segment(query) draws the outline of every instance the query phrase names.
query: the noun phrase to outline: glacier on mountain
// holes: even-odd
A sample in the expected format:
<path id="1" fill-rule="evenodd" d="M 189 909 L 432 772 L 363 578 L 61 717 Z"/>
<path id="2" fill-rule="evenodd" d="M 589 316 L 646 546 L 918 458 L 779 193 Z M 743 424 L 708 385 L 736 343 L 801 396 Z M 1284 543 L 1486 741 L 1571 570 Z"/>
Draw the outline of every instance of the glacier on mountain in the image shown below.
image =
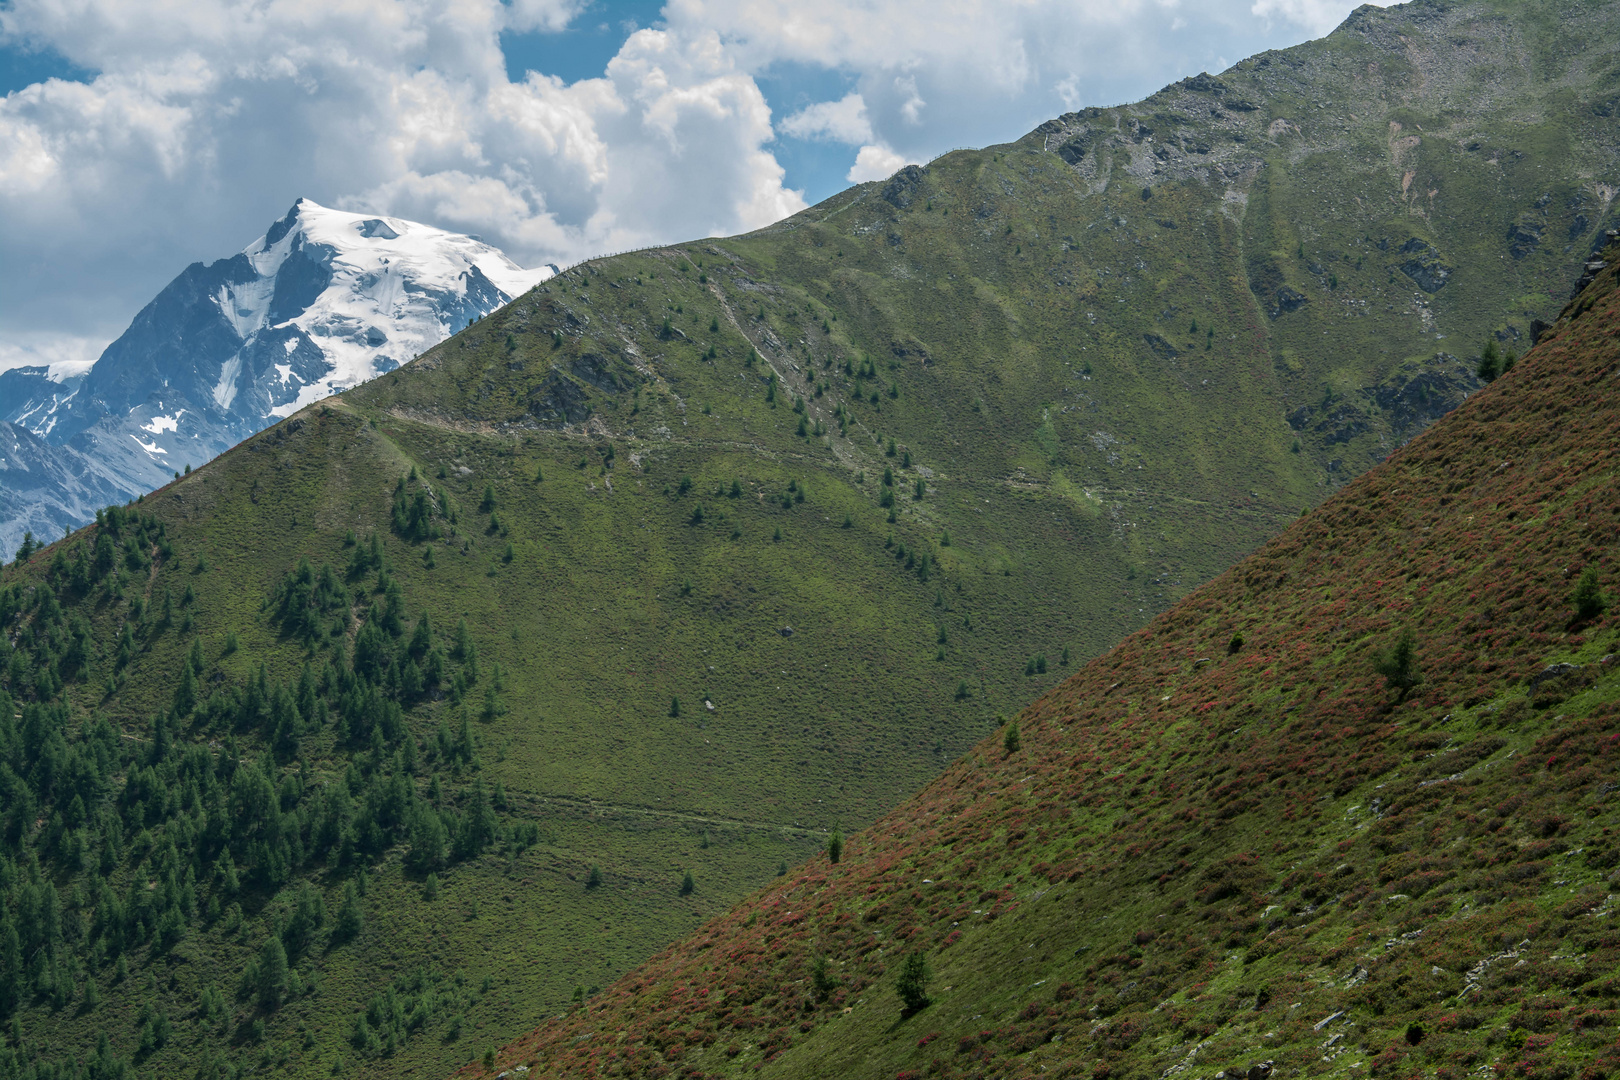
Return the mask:
<path id="1" fill-rule="evenodd" d="M 523 270 L 496 248 L 471 237 L 396 218 L 343 212 L 300 198 L 288 213 L 238 254 L 216 262 L 191 264 L 153 299 L 87 371 L 25 366 L 0 373 L 0 558 L 16 550 L 26 529 L 45 540 L 93 518 L 96 508 L 155 489 L 184 467 L 199 465 L 243 439 L 315 401 L 396 368 L 557 272 L 554 266 Z"/>

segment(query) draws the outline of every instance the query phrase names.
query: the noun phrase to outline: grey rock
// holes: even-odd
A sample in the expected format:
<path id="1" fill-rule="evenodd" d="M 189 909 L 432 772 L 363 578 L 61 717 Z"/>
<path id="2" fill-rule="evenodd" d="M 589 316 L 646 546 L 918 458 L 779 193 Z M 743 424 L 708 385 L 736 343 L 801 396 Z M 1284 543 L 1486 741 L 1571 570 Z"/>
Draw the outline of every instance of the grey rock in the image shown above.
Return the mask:
<path id="1" fill-rule="evenodd" d="M 1226 84 L 1219 79 L 1206 72 L 1202 72 L 1198 75 L 1181 80 L 1180 86 L 1190 91 L 1209 93 L 1224 93 L 1227 88 Z"/>
<path id="2" fill-rule="evenodd" d="M 1282 270 L 1275 261 L 1268 258 L 1250 264 L 1249 271 L 1250 289 L 1270 319 L 1275 320 L 1288 313 L 1295 311 L 1309 301 L 1307 296 L 1287 284 Z"/>
<path id="3" fill-rule="evenodd" d="M 566 425 L 580 423 L 589 418 L 592 413 L 587 394 L 580 385 L 554 369 L 530 395 L 529 412 L 542 427 L 560 429 Z"/>
<path id="4" fill-rule="evenodd" d="M 585 353 L 571 362 L 569 370 L 574 377 L 600 390 L 609 391 L 616 391 L 622 388 L 626 382 L 636 381 L 633 368 L 623 365 L 615 365 L 607 357 L 594 353 Z M 620 366 L 622 370 L 615 372 L 615 366 Z"/>
<path id="5" fill-rule="evenodd" d="M 1539 221 L 1521 214 L 1520 219 L 1511 224 L 1505 234 L 1509 244 L 1509 253 L 1516 260 L 1521 260 L 1535 251 L 1541 241 L 1544 225 Z"/>
<path id="6" fill-rule="evenodd" d="M 1282 286 L 1274 293 L 1274 304 L 1271 311 L 1271 317 L 1275 319 L 1282 314 L 1294 311 L 1308 302 L 1308 296 L 1288 286 Z"/>
<path id="7" fill-rule="evenodd" d="M 1070 138 L 1056 148 L 1056 152 L 1067 164 L 1076 165 L 1081 162 L 1092 145 L 1093 135 L 1092 131 L 1086 130 Z"/>
<path id="8" fill-rule="evenodd" d="M 1331 395 L 1316 404 L 1303 406 L 1289 413 L 1286 419 L 1293 431 L 1313 433 L 1325 447 L 1344 444 L 1367 432 L 1383 428 L 1394 445 L 1404 444 L 1433 422 L 1446 414 L 1483 385 L 1477 374 L 1451 354 L 1439 353 L 1428 364 L 1406 364 L 1378 386 L 1364 387 L 1347 396 Z"/>
<path id="9" fill-rule="evenodd" d="M 1396 268 L 1426 292 L 1436 293 L 1447 284 L 1454 268 L 1441 261 L 1438 251 L 1426 242 L 1414 237 L 1401 246 L 1401 253 L 1411 256 Z"/>
<path id="10" fill-rule="evenodd" d="M 1143 339 L 1153 353 L 1161 359 L 1169 360 L 1174 359 L 1180 355 L 1179 351 L 1168 341 L 1157 334 L 1145 333 Z"/>
<path id="11" fill-rule="evenodd" d="M 911 207 L 924 180 L 926 170 L 916 165 L 908 165 L 895 173 L 881 190 L 880 197 L 899 210 L 905 210 Z"/>
<path id="12" fill-rule="evenodd" d="M 1573 663 L 1563 662 L 1549 666 L 1530 679 L 1531 688 L 1535 688 L 1548 681 L 1559 677 L 1565 674 L 1581 670 L 1583 666 Z"/>
<path id="13" fill-rule="evenodd" d="M 1370 390 L 1370 395 L 1397 438 L 1404 442 L 1454 408 L 1483 384 L 1476 375 L 1450 355 L 1442 353 L 1436 356 L 1432 366 L 1420 369 L 1402 368 L 1388 381 Z"/>

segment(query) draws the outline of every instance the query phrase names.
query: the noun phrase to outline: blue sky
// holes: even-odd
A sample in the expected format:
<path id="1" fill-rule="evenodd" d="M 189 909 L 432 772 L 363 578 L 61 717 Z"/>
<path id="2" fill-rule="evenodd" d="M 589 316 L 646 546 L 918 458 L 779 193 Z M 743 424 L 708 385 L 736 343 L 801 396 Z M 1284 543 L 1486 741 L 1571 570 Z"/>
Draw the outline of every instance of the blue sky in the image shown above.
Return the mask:
<path id="1" fill-rule="evenodd" d="M 534 70 L 556 75 L 569 82 L 600 76 L 632 31 L 662 24 L 662 2 L 635 1 L 611 4 L 594 4 L 576 14 L 564 28 L 501 32 L 500 41 L 509 80 L 519 81 L 527 71 Z"/>
<path id="2" fill-rule="evenodd" d="M 594 3 L 572 19 L 565 29 L 501 33 L 500 40 L 508 79 L 519 83 L 529 71 L 544 72 L 570 82 L 599 77 L 635 29 L 664 26 L 662 0 L 638 0 L 634 2 Z M 818 102 L 842 98 L 854 84 L 853 73 L 807 62 L 779 61 L 753 74 L 775 116 L 785 116 Z M 773 154 L 786 171 L 786 186 L 803 190 L 812 205 L 848 186 L 847 174 L 854 160 L 854 151 L 825 141 L 779 136 L 773 144 Z"/>
<path id="3" fill-rule="evenodd" d="M 0 283 L 0 368 L 24 362 L 88 363 L 184 265 L 241 251 L 299 196 L 346 209 L 390 214 L 482 236 L 525 265 L 573 261 L 606 251 L 757 228 L 843 189 L 956 147 L 1010 140 L 1066 109 L 1136 100 L 1175 79 L 1327 32 L 1354 7 L 1344 0 L 816 0 L 351 0 L 315 5 L 253 0 L 167 0 L 160 18 L 133 0 L 0 0 Z"/>
<path id="4" fill-rule="evenodd" d="M 95 72 L 79 68 L 51 49 L 32 49 L 17 45 L 0 48 L 0 96 L 52 78 L 87 82 L 94 78 Z"/>

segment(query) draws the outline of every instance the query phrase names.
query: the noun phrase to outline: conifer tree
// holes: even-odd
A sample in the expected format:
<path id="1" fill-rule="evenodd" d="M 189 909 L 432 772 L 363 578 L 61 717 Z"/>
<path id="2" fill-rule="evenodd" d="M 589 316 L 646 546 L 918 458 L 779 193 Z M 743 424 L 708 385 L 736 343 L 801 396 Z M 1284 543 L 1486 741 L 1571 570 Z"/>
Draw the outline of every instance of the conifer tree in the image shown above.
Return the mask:
<path id="1" fill-rule="evenodd" d="M 1596 567 L 1589 565 L 1581 575 L 1571 595 L 1571 601 L 1575 609 L 1577 621 L 1593 620 L 1607 610 L 1609 602 L 1602 592 L 1599 582 Z"/>
<path id="2" fill-rule="evenodd" d="M 925 955 L 920 952 L 911 952 L 902 962 L 896 982 L 896 990 L 901 1000 L 906 1015 L 914 1014 L 931 1003 L 926 989 L 931 976 Z"/>
<path id="3" fill-rule="evenodd" d="M 1395 643 L 1389 650 L 1380 652 L 1375 659 L 1374 668 L 1377 673 L 1385 677 L 1388 686 L 1398 691 L 1401 699 L 1415 687 L 1423 682 L 1424 678 L 1417 661 L 1415 638 L 1410 628 L 1404 628 Z"/>
<path id="4" fill-rule="evenodd" d="M 149 763 L 155 765 L 161 763 L 168 754 L 170 746 L 170 735 L 167 717 L 162 712 L 153 716 L 153 735 L 148 755 Z"/>
<path id="5" fill-rule="evenodd" d="M 460 724 L 455 744 L 455 754 L 462 763 L 471 764 L 475 753 L 466 712 L 464 708 L 460 717 Z"/>
<path id="6" fill-rule="evenodd" d="M 817 997 L 824 1000 L 841 982 L 831 974 L 828 959 L 824 954 L 817 954 L 812 961 L 811 976 L 812 987 Z"/>
<path id="7" fill-rule="evenodd" d="M 177 718 L 188 717 L 193 711 L 196 704 L 196 685 L 192 665 L 188 662 L 182 665 L 180 680 L 174 693 L 173 710 Z"/>
<path id="8" fill-rule="evenodd" d="M 438 812 L 428 805 L 419 802 L 412 807 L 409 820 L 409 848 L 405 860 L 408 867 L 416 872 L 431 871 L 442 865 L 447 842 L 446 830 Z"/>
<path id="9" fill-rule="evenodd" d="M 473 858 L 481 854 L 494 838 L 498 825 L 483 781 L 481 776 L 475 780 L 469 807 L 461 822 L 461 831 L 458 841 L 458 853 L 464 858 Z"/>
<path id="10" fill-rule="evenodd" d="M 332 933 L 334 942 L 342 942 L 351 940 L 363 930 L 364 917 L 354 880 L 345 881 L 342 899 Z"/>
<path id="11" fill-rule="evenodd" d="M 424 611 L 417 622 L 412 634 L 408 648 L 409 654 L 414 658 L 421 659 L 432 647 L 432 630 L 428 614 Z"/>
<path id="12" fill-rule="evenodd" d="M 8 914 L 0 913 L 0 1017 L 9 1016 L 21 1002 L 24 989 L 23 980 L 23 959 L 19 936 Z"/>
<path id="13" fill-rule="evenodd" d="M 279 936 L 272 934 L 261 948 L 257 960 L 257 990 L 259 1003 L 266 1008 L 276 1008 L 280 1004 L 287 985 L 288 967 L 286 951 Z"/>

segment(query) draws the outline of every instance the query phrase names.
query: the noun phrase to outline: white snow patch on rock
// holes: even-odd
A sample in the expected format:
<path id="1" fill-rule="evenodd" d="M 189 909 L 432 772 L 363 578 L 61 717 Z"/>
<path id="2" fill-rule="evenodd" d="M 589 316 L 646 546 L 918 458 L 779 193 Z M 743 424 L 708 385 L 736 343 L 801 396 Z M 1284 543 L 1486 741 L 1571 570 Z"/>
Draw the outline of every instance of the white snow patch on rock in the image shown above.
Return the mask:
<path id="1" fill-rule="evenodd" d="M 179 419 L 187 411 L 181 408 L 172 416 L 159 415 L 152 417 L 148 423 L 140 425 L 142 429 L 155 434 L 161 434 L 167 431 L 177 431 Z"/>

